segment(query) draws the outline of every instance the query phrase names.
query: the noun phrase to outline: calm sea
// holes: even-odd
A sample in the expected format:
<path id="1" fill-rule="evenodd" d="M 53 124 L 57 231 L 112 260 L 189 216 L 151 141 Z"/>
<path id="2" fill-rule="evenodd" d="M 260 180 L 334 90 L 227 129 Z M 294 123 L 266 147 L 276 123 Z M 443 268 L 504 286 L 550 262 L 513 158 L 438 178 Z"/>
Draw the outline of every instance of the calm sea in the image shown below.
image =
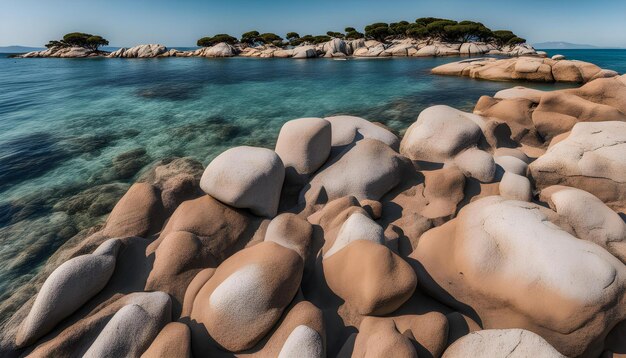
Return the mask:
<path id="1" fill-rule="evenodd" d="M 400 133 L 407 128 L 425 107 L 443 103 L 469 112 L 480 95 L 491 95 L 514 84 L 429 75 L 430 68 L 459 58 L 385 59 L 338 61 L 334 60 L 222 59 L 185 58 L 125 60 L 121 59 L 12 59 L 0 54 L 0 263 L 0 301 L 6 298 L 15 287 L 28 280 L 54 251 L 75 233 L 101 221 L 139 172 L 158 159 L 174 156 L 191 156 L 206 164 L 224 149 L 239 145 L 273 147 L 280 128 L 285 121 L 296 118 L 349 114 L 384 123 Z M 626 50 L 549 51 L 596 63 L 603 67 L 626 73 Z M 566 86 L 524 84 L 530 87 L 551 90 Z"/>

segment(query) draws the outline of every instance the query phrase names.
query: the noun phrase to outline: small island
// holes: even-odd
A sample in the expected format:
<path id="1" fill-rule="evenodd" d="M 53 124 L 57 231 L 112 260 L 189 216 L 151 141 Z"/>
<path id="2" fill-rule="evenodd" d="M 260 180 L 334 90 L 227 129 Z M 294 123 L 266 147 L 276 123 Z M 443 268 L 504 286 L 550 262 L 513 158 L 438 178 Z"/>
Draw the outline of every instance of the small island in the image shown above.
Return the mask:
<path id="1" fill-rule="evenodd" d="M 507 30 L 497 30 L 493 31 L 481 23 L 467 20 L 458 22 L 453 20 L 431 17 L 417 18 L 414 22 L 402 21 L 388 24 L 380 22 L 365 26 L 363 33 L 352 27 L 346 27 L 343 32 L 329 31 L 324 35 L 301 35 L 295 32 L 286 33 L 285 38 L 273 33 L 261 33 L 257 31 L 248 31 L 237 38 L 228 34 L 219 34 L 198 39 L 196 44 L 201 48 L 184 52 L 158 44 L 146 44 L 128 48 L 121 48 L 113 52 L 100 51 L 99 47 L 108 45 L 108 41 L 100 36 L 82 33 L 71 33 L 64 36 L 62 40 L 51 41 L 46 45 L 47 50 L 30 52 L 16 57 L 27 58 L 84 58 L 95 57 L 118 58 L 193 57 L 219 58 L 226 57 L 289 58 L 299 59 L 325 57 L 332 58 L 358 57 L 362 58 L 383 57 L 420 57 L 478 55 L 484 54 L 510 56 L 533 55 L 545 55 L 526 44 L 526 40 Z"/>

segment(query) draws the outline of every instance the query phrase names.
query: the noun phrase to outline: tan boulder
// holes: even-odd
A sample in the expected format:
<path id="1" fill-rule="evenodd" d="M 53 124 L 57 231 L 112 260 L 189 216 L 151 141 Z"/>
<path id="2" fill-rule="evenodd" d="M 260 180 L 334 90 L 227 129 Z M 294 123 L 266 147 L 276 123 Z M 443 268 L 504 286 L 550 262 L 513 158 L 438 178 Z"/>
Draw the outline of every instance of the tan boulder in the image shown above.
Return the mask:
<path id="1" fill-rule="evenodd" d="M 563 354 L 570 356 L 596 356 L 601 352 L 603 339 L 613 325 L 626 318 L 624 307 L 626 300 L 626 266 L 598 245 L 579 239 L 556 225 L 560 222 L 557 213 L 535 204 L 509 200 L 496 196 L 476 200 L 462 209 L 457 218 L 423 235 L 411 257 L 419 262 L 415 267 L 420 282 L 433 297 L 478 319 L 485 329 L 500 328 L 523 328 L 539 334 Z"/>
<path id="2" fill-rule="evenodd" d="M 164 219 L 164 210 L 158 190 L 150 184 L 144 183 L 136 183 L 131 186 L 128 191 L 116 205 L 110 213 L 102 233 L 106 236 L 111 237 L 120 237 L 133 236 L 146 237 L 160 230 Z"/>
<path id="3" fill-rule="evenodd" d="M 393 312 L 399 307 L 413 294 L 417 282 L 414 273 L 409 265 L 385 246 L 368 240 L 355 240 L 350 243 L 329 257 L 325 257 L 323 261 L 324 276 L 331 290 L 340 297 L 345 300 L 347 304 L 356 308 L 361 315 L 381 315 Z"/>
<path id="4" fill-rule="evenodd" d="M 623 154 L 626 149 L 626 122 L 605 122 L 587 123 L 583 122 L 575 125 L 568 137 L 550 147 L 545 154 L 540 157 L 530 165 L 530 171 L 538 189 L 542 189 L 556 184 L 574 187 L 584 190 L 594 195 L 610 206 L 622 207 L 626 196 L 626 158 Z"/>
<path id="5" fill-rule="evenodd" d="M 188 325 L 178 322 L 171 322 L 162 329 L 146 351 L 141 356 L 141 358 L 191 358 L 191 342 L 190 344 L 191 334 Z"/>
<path id="6" fill-rule="evenodd" d="M 297 292 L 302 275 L 303 261 L 297 253 L 273 242 L 264 242 L 238 252 L 220 265 L 212 276 L 200 290 L 195 298 L 190 318 L 195 324 L 192 328 L 192 344 L 195 352 L 200 346 L 193 342 L 208 340 L 206 333 L 222 347 L 230 351 L 237 352 L 251 348 L 267 334 L 278 320 Z"/>
<path id="7" fill-rule="evenodd" d="M 354 344 L 354 349 L 351 357 L 358 358 L 390 357 L 407 358 L 417 358 L 417 353 L 409 338 L 403 335 L 403 332 L 399 332 L 393 320 L 374 317 L 366 317 L 360 325 L 360 330 L 356 337 Z"/>

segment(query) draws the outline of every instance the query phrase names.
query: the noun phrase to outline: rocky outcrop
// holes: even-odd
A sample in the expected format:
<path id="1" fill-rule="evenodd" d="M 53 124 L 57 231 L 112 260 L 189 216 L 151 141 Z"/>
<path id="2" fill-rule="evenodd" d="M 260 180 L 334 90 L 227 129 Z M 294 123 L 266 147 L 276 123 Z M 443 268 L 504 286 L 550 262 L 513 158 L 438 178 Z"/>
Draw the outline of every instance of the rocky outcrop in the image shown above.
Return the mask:
<path id="1" fill-rule="evenodd" d="M 593 64 L 581 61 L 555 60 L 538 57 L 521 56 L 516 58 L 508 59 L 485 58 L 471 59 L 445 64 L 432 69 L 432 74 L 459 76 L 496 81 L 506 81 L 523 80 L 537 82 L 564 82 L 585 83 L 598 78 L 607 78 L 617 76 L 616 71 L 604 70 Z"/>
<path id="2" fill-rule="evenodd" d="M 206 168 L 188 157 L 160 160 L 150 169 L 133 174 L 139 178 L 113 208 L 105 224 L 69 240 L 10 302 L 18 310 L 0 325 L 0 357 L 34 356 L 255 357 L 503 356 L 594 357 L 625 353 L 623 336 L 626 319 L 626 192 L 624 188 L 626 128 L 626 77 L 598 78 L 579 88 L 550 92 L 513 88 L 479 100 L 472 114 L 441 105 L 425 109 L 400 139 L 382 124 L 355 117 L 302 118 L 285 123 L 274 148 L 234 147 L 217 156 Z M 359 40 L 332 44 L 333 57 L 345 51 L 370 51 L 381 43 Z M 113 162 L 123 171 L 136 167 L 132 159 L 148 154 L 140 149 Z M 397 56 L 417 50 L 400 40 L 384 50 Z M 96 197 L 91 191 L 58 207 L 86 206 Z M 457 51 L 485 51 L 479 46 L 458 46 Z M 521 70 L 533 70 L 536 60 L 519 65 Z M 320 56 L 323 44 L 310 47 Z M 115 186 L 118 197 L 128 186 Z M 265 51 L 281 51 L 265 45 Z"/>
<path id="3" fill-rule="evenodd" d="M 480 320 L 484 328 L 523 328 L 539 334 L 558 350 L 568 356 L 597 356 L 602 350 L 603 338 L 615 325 L 626 317 L 623 304 L 626 300 L 626 268 L 620 261 L 598 245 L 577 238 L 558 225 L 562 225 L 556 213 L 539 205 L 492 196 L 478 200 L 462 209 L 458 217 L 422 236 L 411 257 L 419 262 L 418 279 L 432 295 Z"/>
<path id="4" fill-rule="evenodd" d="M 605 202 L 614 205 L 621 205 L 626 198 L 626 157 L 624 153 L 626 149 L 626 122 L 588 122 L 576 124 L 567 137 L 549 148 L 546 153 L 530 165 L 530 172 L 538 188 L 542 189 L 555 184 L 571 186 L 590 192 Z"/>
<path id="5" fill-rule="evenodd" d="M 129 48 L 121 48 L 109 54 L 107 57 L 112 58 L 151 58 L 158 57 L 163 54 L 167 52 L 167 48 L 165 46 L 158 44 L 149 44 L 145 45 L 141 45 Z"/>

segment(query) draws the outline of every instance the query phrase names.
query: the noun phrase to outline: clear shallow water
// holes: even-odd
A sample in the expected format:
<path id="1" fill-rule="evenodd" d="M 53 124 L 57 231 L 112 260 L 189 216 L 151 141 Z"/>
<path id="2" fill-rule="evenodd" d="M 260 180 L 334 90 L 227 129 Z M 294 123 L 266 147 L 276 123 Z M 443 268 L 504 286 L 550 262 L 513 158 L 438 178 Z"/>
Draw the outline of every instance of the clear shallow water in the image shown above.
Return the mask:
<path id="1" fill-rule="evenodd" d="M 437 104 L 446 104 L 469 112 L 480 95 L 489 95 L 515 84 L 479 81 L 464 78 L 431 76 L 430 68 L 459 58 L 386 59 L 338 61 L 323 59 L 312 60 L 167 58 L 161 59 L 12 59 L 0 54 L 0 263 L 0 302 L 16 287 L 28 280 L 54 251 L 75 233 L 101 221 L 141 170 L 158 159 L 174 156 L 191 156 L 206 164 L 223 150 L 238 145 L 273 146 L 280 128 L 285 121 L 301 117 L 321 117 L 339 114 L 350 114 L 381 122 L 400 132 L 407 128 L 424 108 Z M 564 85 L 526 85 L 550 91 Z"/>

